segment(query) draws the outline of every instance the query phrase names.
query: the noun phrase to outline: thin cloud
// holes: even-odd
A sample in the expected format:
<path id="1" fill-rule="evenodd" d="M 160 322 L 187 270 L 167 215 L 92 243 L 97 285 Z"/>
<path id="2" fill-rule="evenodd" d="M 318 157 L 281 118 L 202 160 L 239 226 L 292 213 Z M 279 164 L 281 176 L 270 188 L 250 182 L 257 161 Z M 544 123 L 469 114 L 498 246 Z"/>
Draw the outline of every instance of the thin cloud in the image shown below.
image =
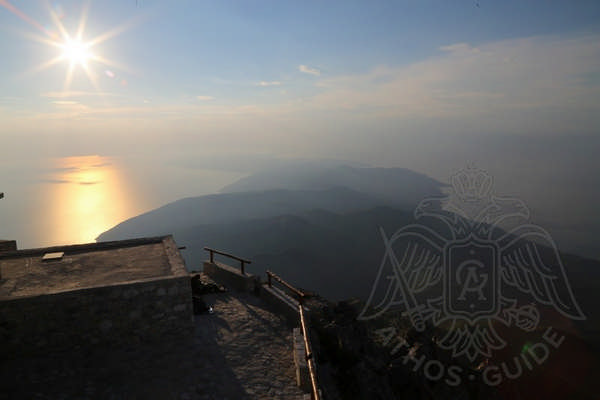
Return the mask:
<path id="1" fill-rule="evenodd" d="M 52 168 L 49 168 L 48 171 L 59 173 L 71 172 L 79 170 L 79 168 L 75 167 L 56 167 Z"/>
<path id="2" fill-rule="evenodd" d="M 321 73 L 320 70 L 319 70 L 315 68 L 311 68 L 305 65 L 300 65 L 298 68 L 299 71 L 304 73 L 309 74 L 316 76 L 320 76 Z"/>
<path id="3" fill-rule="evenodd" d="M 68 184 L 72 183 L 72 181 L 63 179 L 40 179 L 39 182 L 53 184 Z"/>
<path id="4" fill-rule="evenodd" d="M 112 163 L 110 162 L 102 162 L 104 163 L 95 164 L 90 167 L 93 168 L 102 168 L 107 167 L 112 165 Z"/>
<path id="5" fill-rule="evenodd" d="M 456 43 L 449 45 L 440 47 L 439 49 L 445 52 L 456 53 L 465 53 L 470 52 L 477 53 L 481 51 L 477 48 L 473 47 L 467 43 Z"/>
<path id="6" fill-rule="evenodd" d="M 40 94 L 41 97 L 62 99 L 66 98 L 79 97 L 90 97 L 94 96 L 105 97 L 116 97 L 121 95 L 114 93 L 106 92 L 84 91 L 62 91 L 60 92 L 45 92 Z"/>
<path id="7" fill-rule="evenodd" d="M 282 82 L 278 81 L 261 81 L 256 84 L 256 85 L 262 87 L 276 86 L 280 86 Z"/>
<path id="8" fill-rule="evenodd" d="M 47 120 L 77 117 L 81 123 L 105 124 L 138 121 L 163 122 L 199 120 L 245 125 L 252 116 L 274 116 L 283 115 L 312 123 L 305 117 L 318 111 L 332 120 L 360 119 L 364 121 L 389 119 L 432 124 L 435 129 L 441 126 L 462 131 L 479 130 L 493 132 L 520 132 L 524 129 L 533 132 L 572 132 L 576 130 L 588 132 L 600 122 L 600 86 L 595 73 L 600 65 L 600 34 L 569 37 L 545 36 L 512 39 L 486 43 L 478 43 L 477 48 L 466 43 L 458 43 L 436 48 L 439 52 L 435 55 L 417 62 L 395 66 L 380 65 L 360 74 L 320 77 L 314 84 L 297 91 L 293 85 L 288 90 L 285 102 L 267 98 L 264 103 L 248 104 L 228 99 L 221 104 L 208 101 L 213 96 L 199 95 L 198 100 L 179 104 L 87 106 L 77 105 L 55 107 L 52 112 L 29 114 L 19 117 L 8 111 L 3 119 L 29 128 L 32 119 Z M 245 81 L 244 86 L 267 87 L 277 81 Z M 299 70 L 313 70 L 305 66 Z M 202 107 L 197 103 L 203 99 Z"/>
<path id="9" fill-rule="evenodd" d="M 590 127 L 600 111 L 600 84 L 592 77 L 600 64 L 600 35 L 567 37 L 545 36 L 514 39 L 481 44 L 475 48 L 463 42 L 442 47 L 442 54 L 418 62 L 402 66 L 377 66 L 367 73 L 335 77 L 319 81 L 316 86 L 321 90 L 305 102 L 313 109 L 351 112 L 355 116 L 386 117 L 431 120 L 441 118 L 454 121 L 467 121 L 474 126 L 485 126 L 488 131 L 520 131 L 523 125 L 541 133 L 545 130 L 570 132 L 579 129 L 576 121 L 587 121 L 584 126 Z"/>
<path id="10" fill-rule="evenodd" d="M 0 102 L 14 102 L 22 100 L 22 98 L 11 96 L 2 96 L 4 97 L 0 97 Z"/>
<path id="11" fill-rule="evenodd" d="M 200 95 L 201 96 L 196 96 L 196 99 L 202 101 L 211 101 L 215 99 L 216 98 L 212 96 Z"/>
<path id="12" fill-rule="evenodd" d="M 40 179 L 42 180 L 38 180 L 43 183 L 54 184 L 75 184 L 83 186 L 88 186 L 95 185 L 103 183 L 102 181 L 77 181 L 66 179 Z"/>

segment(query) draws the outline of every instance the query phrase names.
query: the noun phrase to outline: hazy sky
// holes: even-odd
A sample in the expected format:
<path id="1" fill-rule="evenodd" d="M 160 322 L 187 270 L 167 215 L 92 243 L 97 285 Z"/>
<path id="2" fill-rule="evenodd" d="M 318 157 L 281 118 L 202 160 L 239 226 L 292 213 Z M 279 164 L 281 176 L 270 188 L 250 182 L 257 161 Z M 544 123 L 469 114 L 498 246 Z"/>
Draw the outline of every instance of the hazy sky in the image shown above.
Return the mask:
<path id="1" fill-rule="evenodd" d="M 28 159 L 89 155 L 129 157 L 144 163 L 179 163 L 194 168 L 222 168 L 245 171 L 265 160 L 289 157 L 342 159 L 381 166 L 407 167 L 444 180 L 468 162 L 475 162 L 497 176 L 499 184 L 527 197 L 534 191 L 549 201 L 540 207 L 549 215 L 559 208 L 588 216 L 597 209 L 600 138 L 600 1 L 465 0 L 457 1 L 210 1 L 106 0 L 86 3 L 77 1 L 0 1 L 0 134 L 2 138 L 0 165 L 26 163 Z M 81 44 L 65 49 L 68 37 L 75 38 L 81 32 Z"/>
<path id="2" fill-rule="evenodd" d="M 166 133 L 179 135 L 172 146 L 228 147 L 266 152 L 307 153 L 318 147 L 315 142 L 344 141 L 354 149 L 373 136 L 381 140 L 408 137 L 417 133 L 442 135 L 455 133 L 548 134 L 597 134 L 600 99 L 600 2 L 592 1 L 354 1 L 174 1 L 126 0 L 83 3 L 78 1 L 48 2 L 29 1 L 21 2 L 0 1 L 2 72 L 0 79 L 0 113 L 2 133 L 75 134 L 87 143 L 68 143 L 82 152 L 114 134 L 130 146 L 144 136 L 148 142 L 173 140 L 156 137 Z M 44 68 L 44 64 L 60 56 L 63 50 L 44 42 L 65 43 L 64 33 L 76 38 L 82 15 L 86 16 L 81 38 L 83 43 L 98 41 L 89 47 L 88 72 L 75 60 L 70 84 L 65 81 L 71 60 L 67 57 Z"/>

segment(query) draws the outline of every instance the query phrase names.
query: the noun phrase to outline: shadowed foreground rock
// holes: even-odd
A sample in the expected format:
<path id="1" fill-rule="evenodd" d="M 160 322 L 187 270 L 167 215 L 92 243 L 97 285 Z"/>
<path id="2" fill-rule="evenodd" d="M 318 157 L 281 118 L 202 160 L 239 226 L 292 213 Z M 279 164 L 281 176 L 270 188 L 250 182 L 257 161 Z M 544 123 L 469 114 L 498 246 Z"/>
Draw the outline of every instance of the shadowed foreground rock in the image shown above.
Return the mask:
<path id="1" fill-rule="evenodd" d="M 437 350 L 430 337 L 423 335 L 413 343 L 414 348 L 405 347 L 403 352 L 396 352 L 392 357 L 389 347 L 382 346 L 375 333 L 375 326 L 356 320 L 362 306 L 359 301 L 346 301 L 331 303 L 321 298 L 314 298 L 310 301 L 313 329 L 316 334 L 319 371 L 322 385 L 327 394 L 327 400 L 350 399 L 481 399 L 496 399 L 495 390 L 479 383 L 474 383 L 465 378 L 459 385 L 449 385 L 442 380 L 432 381 L 426 378 L 422 372 L 413 370 L 414 364 L 409 360 L 402 362 L 410 350 L 417 355 L 425 355 L 431 360 L 438 360 L 446 369 L 455 362 Z"/>
<path id="2" fill-rule="evenodd" d="M 416 332 L 405 319 L 378 319 L 360 322 L 357 318 L 363 306 L 359 301 L 345 301 L 332 303 L 315 296 L 307 303 L 311 307 L 313 339 L 316 343 L 320 382 L 327 395 L 326 400 L 357 399 L 451 399 L 472 400 L 495 399 L 572 399 L 591 400 L 597 398 L 600 375 L 598 365 L 594 363 L 594 350 L 580 338 L 555 328 L 551 333 L 565 337 L 559 349 L 554 349 L 538 364 L 528 355 L 531 370 L 523 359 L 526 348 L 522 348 L 522 343 L 527 343 L 524 337 L 504 332 L 502 336 L 507 340 L 506 348 L 495 353 L 493 357 L 482 362 L 471 363 L 466 360 L 454 358 L 450 352 L 439 347 L 437 340 L 442 332 L 430 327 L 423 332 Z M 541 343 L 548 326 L 529 333 L 526 337 L 530 344 Z M 518 369 L 517 363 L 521 364 L 522 373 L 512 379 L 507 378 L 504 368 L 514 374 Z M 487 384 L 483 376 L 487 366 L 487 380 L 497 386 Z M 394 329 L 394 334 L 386 337 L 390 327 Z M 423 372 L 428 367 L 428 374 Z"/>
<path id="3" fill-rule="evenodd" d="M 0 399 L 173 399 L 177 400 L 186 399 L 268 399 L 295 400 L 301 398 L 302 393 L 296 386 L 293 360 L 291 330 L 284 320 L 267 309 L 258 297 L 249 294 L 229 292 L 203 295 L 204 302 L 213 307 L 213 312 L 195 316 L 195 334 L 191 342 L 161 343 L 151 347 L 132 349 L 94 349 L 48 354 L 39 357 L 4 360 L 0 363 Z"/>

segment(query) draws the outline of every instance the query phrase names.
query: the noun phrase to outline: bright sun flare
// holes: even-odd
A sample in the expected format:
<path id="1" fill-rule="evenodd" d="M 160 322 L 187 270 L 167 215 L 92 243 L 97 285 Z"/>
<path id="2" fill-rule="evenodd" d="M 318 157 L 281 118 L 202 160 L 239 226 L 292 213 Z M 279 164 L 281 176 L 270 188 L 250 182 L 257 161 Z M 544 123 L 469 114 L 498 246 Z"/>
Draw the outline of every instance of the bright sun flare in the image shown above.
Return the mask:
<path id="1" fill-rule="evenodd" d="M 56 30 L 48 29 L 18 10 L 10 8 L 10 10 L 42 32 L 44 35 L 28 34 L 33 40 L 53 46 L 59 50 L 58 54 L 53 58 L 34 68 L 31 72 L 39 72 L 61 62 L 67 64 L 67 68 L 64 81 L 63 92 L 68 93 L 75 72 L 80 69 L 86 74 L 90 82 L 97 91 L 101 94 L 98 77 L 103 75 L 93 68 L 103 68 L 99 65 L 109 66 L 123 70 L 127 68 L 104 57 L 99 54 L 97 45 L 121 33 L 131 26 L 133 21 L 105 32 L 89 40 L 83 40 L 89 3 L 84 7 L 76 32 L 69 33 L 61 21 L 65 14 L 50 8 L 50 15 L 54 23 Z M 112 71 L 106 70 L 106 76 L 111 78 L 115 76 Z M 0 6 L 4 5 L 2 0 L 0 0 Z"/>
<path id="2" fill-rule="evenodd" d="M 94 57 L 90 50 L 90 46 L 77 39 L 68 39 L 61 45 L 62 51 L 62 58 L 70 62 L 71 65 L 78 65 L 85 66 L 89 60 Z"/>

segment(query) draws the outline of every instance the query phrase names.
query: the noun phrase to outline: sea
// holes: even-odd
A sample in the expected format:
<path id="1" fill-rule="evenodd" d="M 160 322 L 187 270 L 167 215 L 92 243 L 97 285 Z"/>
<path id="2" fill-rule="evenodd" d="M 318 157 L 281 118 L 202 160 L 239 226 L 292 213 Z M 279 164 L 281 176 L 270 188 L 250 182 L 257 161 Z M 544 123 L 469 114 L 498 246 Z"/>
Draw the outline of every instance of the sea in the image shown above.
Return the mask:
<path id="1" fill-rule="evenodd" d="M 101 233 L 128 219 L 183 198 L 217 193 L 224 187 L 268 164 L 258 159 L 243 160 L 239 157 L 210 158 L 206 155 L 189 158 L 177 157 L 90 154 L 56 157 L 20 157 L 5 153 L 0 159 L 0 190 L 5 196 L 0 201 L 0 239 L 17 241 L 19 249 L 94 242 Z M 550 233 L 559 250 L 595 259 L 600 259 L 600 249 L 596 240 L 600 230 L 600 214 L 596 205 L 600 190 L 583 166 L 576 169 L 552 170 L 547 163 L 539 168 L 512 168 L 517 172 L 503 175 L 509 168 L 503 164 L 489 169 L 494 179 L 494 191 L 496 195 L 521 198 L 527 206 L 531 216 L 529 222 L 539 225 Z M 448 182 L 443 173 L 428 174 L 438 180 Z M 414 168 L 418 172 L 429 172 L 424 169 Z"/>
<path id="2" fill-rule="evenodd" d="M 124 157 L 111 157 L 96 155 L 84 155 L 58 158 L 44 158 L 20 163 L 0 164 L 0 192 L 4 192 L 4 198 L 0 200 L 0 239 L 17 241 L 19 249 L 94 242 L 98 235 L 125 220 L 182 198 L 216 193 L 224 186 L 233 182 L 243 176 L 241 172 L 202 168 L 194 168 L 178 164 L 142 162 Z"/>

